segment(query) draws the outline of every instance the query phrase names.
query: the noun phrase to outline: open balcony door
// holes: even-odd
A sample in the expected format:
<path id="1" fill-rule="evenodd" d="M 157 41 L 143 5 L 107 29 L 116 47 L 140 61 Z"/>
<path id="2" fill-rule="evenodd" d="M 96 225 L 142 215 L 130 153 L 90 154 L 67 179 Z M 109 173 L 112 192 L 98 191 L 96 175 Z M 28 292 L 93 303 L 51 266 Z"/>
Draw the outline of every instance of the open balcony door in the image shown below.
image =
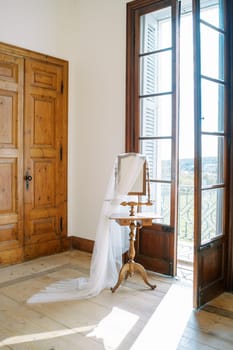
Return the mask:
<path id="1" fill-rule="evenodd" d="M 228 143 L 226 105 L 227 94 L 226 53 L 226 24 L 224 19 L 226 10 L 224 0 L 195 0 L 193 4 L 194 26 L 194 53 L 195 71 L 194 75 L 195 91 L 194 99 L 195 103 L 195 196 L 194 214 L 195 218 L 194 227 L 194 306 L 198 308 L 224 291 L 225 277 L 225 262 L 227 223 L 226 217 L 227 209 L 227 169 Z"/>
<path id="2" fill-rule="evenodd" d="M 137 236 L 136 253 L 136 259 L 147 269 L 172 276 L 176 275 L 176 245 L 177 183 L 178 178 L 177 173 L 178 95 L 178 54 L 179 2 L 175 0 L 156 1 L 152 0 L 140 0 L 127 3 L 127 114 L 126 137 L 126 152 L 139 152 L 147 156 L 150 172 L 151 198 L 155 204 L 149 211 L 154 211 L 164 219 L 154 221 L 152 226 L 142 228 Z"/>

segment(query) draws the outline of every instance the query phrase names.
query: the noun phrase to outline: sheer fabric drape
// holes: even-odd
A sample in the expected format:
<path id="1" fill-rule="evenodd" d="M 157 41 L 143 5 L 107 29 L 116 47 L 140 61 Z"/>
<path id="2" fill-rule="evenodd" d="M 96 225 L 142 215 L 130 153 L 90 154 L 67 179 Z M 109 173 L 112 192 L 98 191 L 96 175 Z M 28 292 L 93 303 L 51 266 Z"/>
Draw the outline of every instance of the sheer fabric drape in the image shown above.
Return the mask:
<path id="1" fill-rule="evenodd" d="M 145 159 L 142 155 L 135 153 L 130 153 L 123 156 L 129 156 L 129 160 L 125 169 L 125 173 L 118 177 L 118 156 L 115 162 L 105 196 L 101 211 L 96 233 L 95 243 L 90 266 L 90 274 L 88 278 L 82 277 L 59 281 L 48 286 L 45 289 L 34 295 L 26 302 L 31 303 L 40 303 L 89 298 L 96 296 L 104 289 L 114 286 L 117 280 L 120 269 L 122 265 L 122 254 L 128 250 L 128 233 L 113 220 L 109 219 L 110 215 L 122 211 L 129 210 L 119 205 L 122 201 L 127 200 L 127 194 L 133 186 L 143 166 Z"/>

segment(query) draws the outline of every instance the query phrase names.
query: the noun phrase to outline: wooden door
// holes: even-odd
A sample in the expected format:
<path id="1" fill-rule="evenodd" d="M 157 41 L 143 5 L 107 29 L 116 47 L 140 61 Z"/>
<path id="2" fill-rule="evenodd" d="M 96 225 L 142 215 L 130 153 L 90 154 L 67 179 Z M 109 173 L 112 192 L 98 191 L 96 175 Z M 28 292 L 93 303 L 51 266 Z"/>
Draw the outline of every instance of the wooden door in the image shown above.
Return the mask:
<path id="1" fill-rule="evenodd" d="M 58 65 L 46 62 L 42 62 L 32 59 L 27 59 L 25 65 L 25 115 L 24 138 L 24 197 L 25 209 L 24 213 L 25 241 L 25 259 L 29 259 L 33 257 L 56 252 L 61 250 L 61 243 L 66 234 L 66 126 L 65 111 L 63 91 L 63 68 Z"/>
<path id="2" fill-rule="evenodd" d="M 0 264 L 11 264 L 40 256 L 54 253 L 68 248 L 69 242 L 67 235 L 67 81 L 68 65 L 66 61 L 9 45 L 0 42 Z"/>
<path id="3" fill-rule="evenodd" d="M 179 26 L 178 20 L 179 2 L 175 0 L 157 1 L 151 0 L 145 1 L 141 0 L 129 2 L 127 6 L 127 93 L 126 152 L 139 152 L 147 156 L 150 171 L 151 193 L 151 199 L 155 204 L 150 210 L 155 212 L 164 219 L 155 221 L 152 226 L 142 228 L 137 236 L 136 260 L 143 264 L 146 268 L 161 273 L 174 276 L 176 272 L 176 247 L 177 235 L 176 231 L 177 201 L 177 185 L 178 177 L 177 173 L 178 115 L 178 99 L 179 87 L 177 42 Z"/>
<path id="4" fill-rule="evenodd" d="M 229 128 L 227 115 L 229 76 L 227 72 L 226 48 L 227 36 L 225 19 L 226 15 L 225 0 L 220 0 L 218 3 L 214 1 L 208 3 L 204 0 L 195 0 L 194 5 L 194 22 L 195 36 L 194 49 L 196 66 L 195 77 L 195 178 L 195 199 L 194 213 L 195 217 L 194 230 L 194 306 L 199 307 L 224 291 L 225 283 L 226 240 L 228 232 L 228 195 L 229 191 L 228 182 Z"/>
<path id="5" fill-rule="evenodd" d="M 13 263 L 22 261 L 23 255 L 23 196 L 22 194 L 23 170 L 22 154 L 23 148 L 23 59 L 19 57 L 14 57 L 0 53 L 0 263 Z"/>

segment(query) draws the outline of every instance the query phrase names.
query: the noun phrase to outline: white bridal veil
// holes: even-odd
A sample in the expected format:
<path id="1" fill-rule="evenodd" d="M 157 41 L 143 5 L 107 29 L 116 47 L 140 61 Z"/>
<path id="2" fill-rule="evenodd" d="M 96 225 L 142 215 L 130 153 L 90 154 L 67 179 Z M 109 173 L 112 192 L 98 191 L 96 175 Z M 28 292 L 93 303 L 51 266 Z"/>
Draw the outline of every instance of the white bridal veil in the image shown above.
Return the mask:
<path id="1" fill-rule="evenodd" d="M 124 233 L 124 228 L 120 227 L 115 221 L 109 219 L 110 215 L 114 213 L 118 213 L 124 209 L 119 204 L 127 198 L 127 194 L 133 186 L 145 161 L 145 157 L 136 153 L 127 153 L 120 156 L 130 157 L 124 169 L 124 173 L 119 176 L 118 169 L 118 156 L 115 162 L 112 173 L 105 196 L 97 228 L 94 249 L 92 256 L 90 268 L 90 274 L 88 278 L 82 277 L 72 279 L 68 279 L 54 283 L 48 286 L 43 290 L 32 296 L 27 302 L 30 303 L 42 303 L 69 300 L 74 300 L 94 297 L 98 294 L 105 288 L 113 287 L 117 281 L 119 272 L 122 265 L 122 254 L 128 250 L 128 234 Z"/>

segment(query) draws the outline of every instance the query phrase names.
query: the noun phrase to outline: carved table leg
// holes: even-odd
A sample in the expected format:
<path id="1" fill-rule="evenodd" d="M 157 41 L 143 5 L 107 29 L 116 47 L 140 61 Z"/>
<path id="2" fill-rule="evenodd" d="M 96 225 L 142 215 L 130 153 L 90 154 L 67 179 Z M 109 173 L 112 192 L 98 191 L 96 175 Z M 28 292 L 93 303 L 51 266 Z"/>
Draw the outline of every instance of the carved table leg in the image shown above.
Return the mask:
<path id="1" fill-rule="evenodd" d="M 111 290 L 114 294 L 115 291 L 120 285 L 124 278 L 127 279 L 130 275 L 130 277 L 135 273 L 133 272 L 138 271 L 142 277 L 144 281 L 151 289 L 155 289 L 156 285 L 151 284 L 148 280 L 146 271 L 142 265 L 138 263 L 135 263 L 134 259 L 135 255 L 135 249 L 134 244 L 136 228 L 138 227 L 136 223 L 133 220 L 130 224 L 130 231 L 129 235 L 130 239 L 130 244 L 128 254 L 129 259 L 127 263 L 123 265 L 123 266 L 120 271 L 119 275 L 118 280 L 114 287 L 111 288 Z"/>
<path id="2" fill-rule="evenodd" d="M 156 284 L 152 285 L 148 280 L 146 271 L 142 265 L 138 263 L 134 263 L 134 269 L 138 271 L 139 271 L 139 272 L 141 275 L 144 281 L 147 285 L 151 287 L 151 289 L 155 289 L 156 288 Z"/>
<path id="3" fill-rule="evenodd" d="M 118 280 L 115 286 L 111 288 L 112 293 L 114 293 L 117 288 L 119 287 L 125 276 L 125 274 L 126 274 L 128 278 L 129 270 L 129 263 L 126 263 L 121 269 L 119 275 Z"/>

